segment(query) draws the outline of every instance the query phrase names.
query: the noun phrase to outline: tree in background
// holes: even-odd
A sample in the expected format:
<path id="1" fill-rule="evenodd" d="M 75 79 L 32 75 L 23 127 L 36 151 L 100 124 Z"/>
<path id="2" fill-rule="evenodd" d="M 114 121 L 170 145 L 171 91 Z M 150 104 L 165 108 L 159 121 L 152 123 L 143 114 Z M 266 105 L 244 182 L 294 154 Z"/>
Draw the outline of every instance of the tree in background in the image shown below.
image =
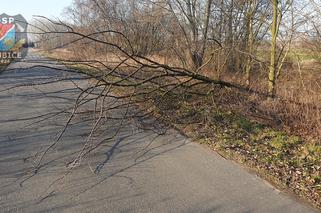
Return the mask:
<path id="1" fill-rule="evenodd" d="M 273 15 L 271 29 L 271 47 L 270 63 L 268 79 L 268 94 L 270 97 L 274 97 L 275 93 L 276 69 L 277 69 L 276 57 L 277 51 L 276 53 L 277 47 L 277 38 L 278 32 L 279 20 L 281 16 L 279 10 L 279 0 L 274 0 L 272 1 L 273 5 Z"/>

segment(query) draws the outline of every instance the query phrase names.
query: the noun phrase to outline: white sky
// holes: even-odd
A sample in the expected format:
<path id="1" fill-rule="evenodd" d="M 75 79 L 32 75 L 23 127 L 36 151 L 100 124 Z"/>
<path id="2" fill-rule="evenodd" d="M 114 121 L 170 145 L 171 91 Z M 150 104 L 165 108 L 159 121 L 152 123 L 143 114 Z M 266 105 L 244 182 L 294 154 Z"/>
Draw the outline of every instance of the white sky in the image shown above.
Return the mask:
<path id="1" fill-rule="evenodd" d="M 64 8 L 72 4 L 72 0 L 9 0 L 11 1 L 5 0 L 0 0 L 0 14 L 5 13 L 9 15 L 15 15 L 20 14 L 25 17 L 25 18 L 28 22 L 32 20 L 32 16 L 35 15 L 40 15 L 45 16 L 51 18 L 62 17 L 62 13 Z"/>

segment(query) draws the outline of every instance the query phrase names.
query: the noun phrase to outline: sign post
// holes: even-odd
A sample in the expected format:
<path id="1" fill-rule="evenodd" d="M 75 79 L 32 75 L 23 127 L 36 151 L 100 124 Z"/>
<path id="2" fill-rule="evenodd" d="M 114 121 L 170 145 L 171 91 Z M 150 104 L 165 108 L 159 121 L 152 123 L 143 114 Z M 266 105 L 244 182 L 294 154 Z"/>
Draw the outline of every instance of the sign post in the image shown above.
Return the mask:
<path id="1" fill-rule="evenodd" d="M 28 49 L 26 44 L 28 43 L 27 30 L 28 23 L 22 15 L 11 16 L 4 13 L 0 15 L 0 65 L 7 65 L 13 61 L 17 61 L 23 58 L 27 55 Z"/>

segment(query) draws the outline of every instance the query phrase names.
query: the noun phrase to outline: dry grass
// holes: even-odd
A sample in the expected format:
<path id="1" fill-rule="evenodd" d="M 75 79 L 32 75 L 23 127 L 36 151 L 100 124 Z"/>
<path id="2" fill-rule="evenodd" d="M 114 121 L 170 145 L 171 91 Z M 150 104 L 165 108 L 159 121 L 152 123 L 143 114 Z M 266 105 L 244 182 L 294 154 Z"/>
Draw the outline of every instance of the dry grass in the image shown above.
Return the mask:
<path id="1" fill-rule="evenodd" d="M 225 91 L 219 97 L 227 97 L 225 101 L 225 107 L 231 108 L 231 110 L 241 113 L 247 116 L 258 117 L 264 117 L 270 125 L 307 138 L 321 138 L 321 64 L 309 61 L 299 65 L 289 64 L 284 67 L 277 82 L 277 98 L 273 100 L 268 100 L 264 95 L 267 89 L 267 72 L 261 70 L 257 67 L 253 72 L 251 89 L 258 92 L 261 96 L 254 93 L 250 94 L 245 93 L 239 94 L 235 94 Z M 243 72 L 229 72 L 225 71 L 218 76 L 223 80 L 243 85 L 245 81 Z M 215 76 L 210 69 L 203 71 L 208 76 Z"/>

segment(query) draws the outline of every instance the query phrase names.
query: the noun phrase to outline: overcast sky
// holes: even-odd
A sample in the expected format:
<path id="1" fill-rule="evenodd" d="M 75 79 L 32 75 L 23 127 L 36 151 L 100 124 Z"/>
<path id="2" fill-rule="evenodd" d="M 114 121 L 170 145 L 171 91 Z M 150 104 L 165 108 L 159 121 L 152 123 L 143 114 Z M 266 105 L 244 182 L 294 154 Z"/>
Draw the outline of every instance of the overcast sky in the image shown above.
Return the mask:
<path id="1" fill-rule="evenodd" d="M 62 13 L 64 8 L 68 6 L 72 3 L 72 0 L 0 0 L 0 14 L 5 13 L 9 15 L 15 15 L 20 14 L 24 16 L 27 21 L 31 21 L 33 15 L 40 15 L 45 16 L 51 18 L 58 17 L 62 17 Z"/>

